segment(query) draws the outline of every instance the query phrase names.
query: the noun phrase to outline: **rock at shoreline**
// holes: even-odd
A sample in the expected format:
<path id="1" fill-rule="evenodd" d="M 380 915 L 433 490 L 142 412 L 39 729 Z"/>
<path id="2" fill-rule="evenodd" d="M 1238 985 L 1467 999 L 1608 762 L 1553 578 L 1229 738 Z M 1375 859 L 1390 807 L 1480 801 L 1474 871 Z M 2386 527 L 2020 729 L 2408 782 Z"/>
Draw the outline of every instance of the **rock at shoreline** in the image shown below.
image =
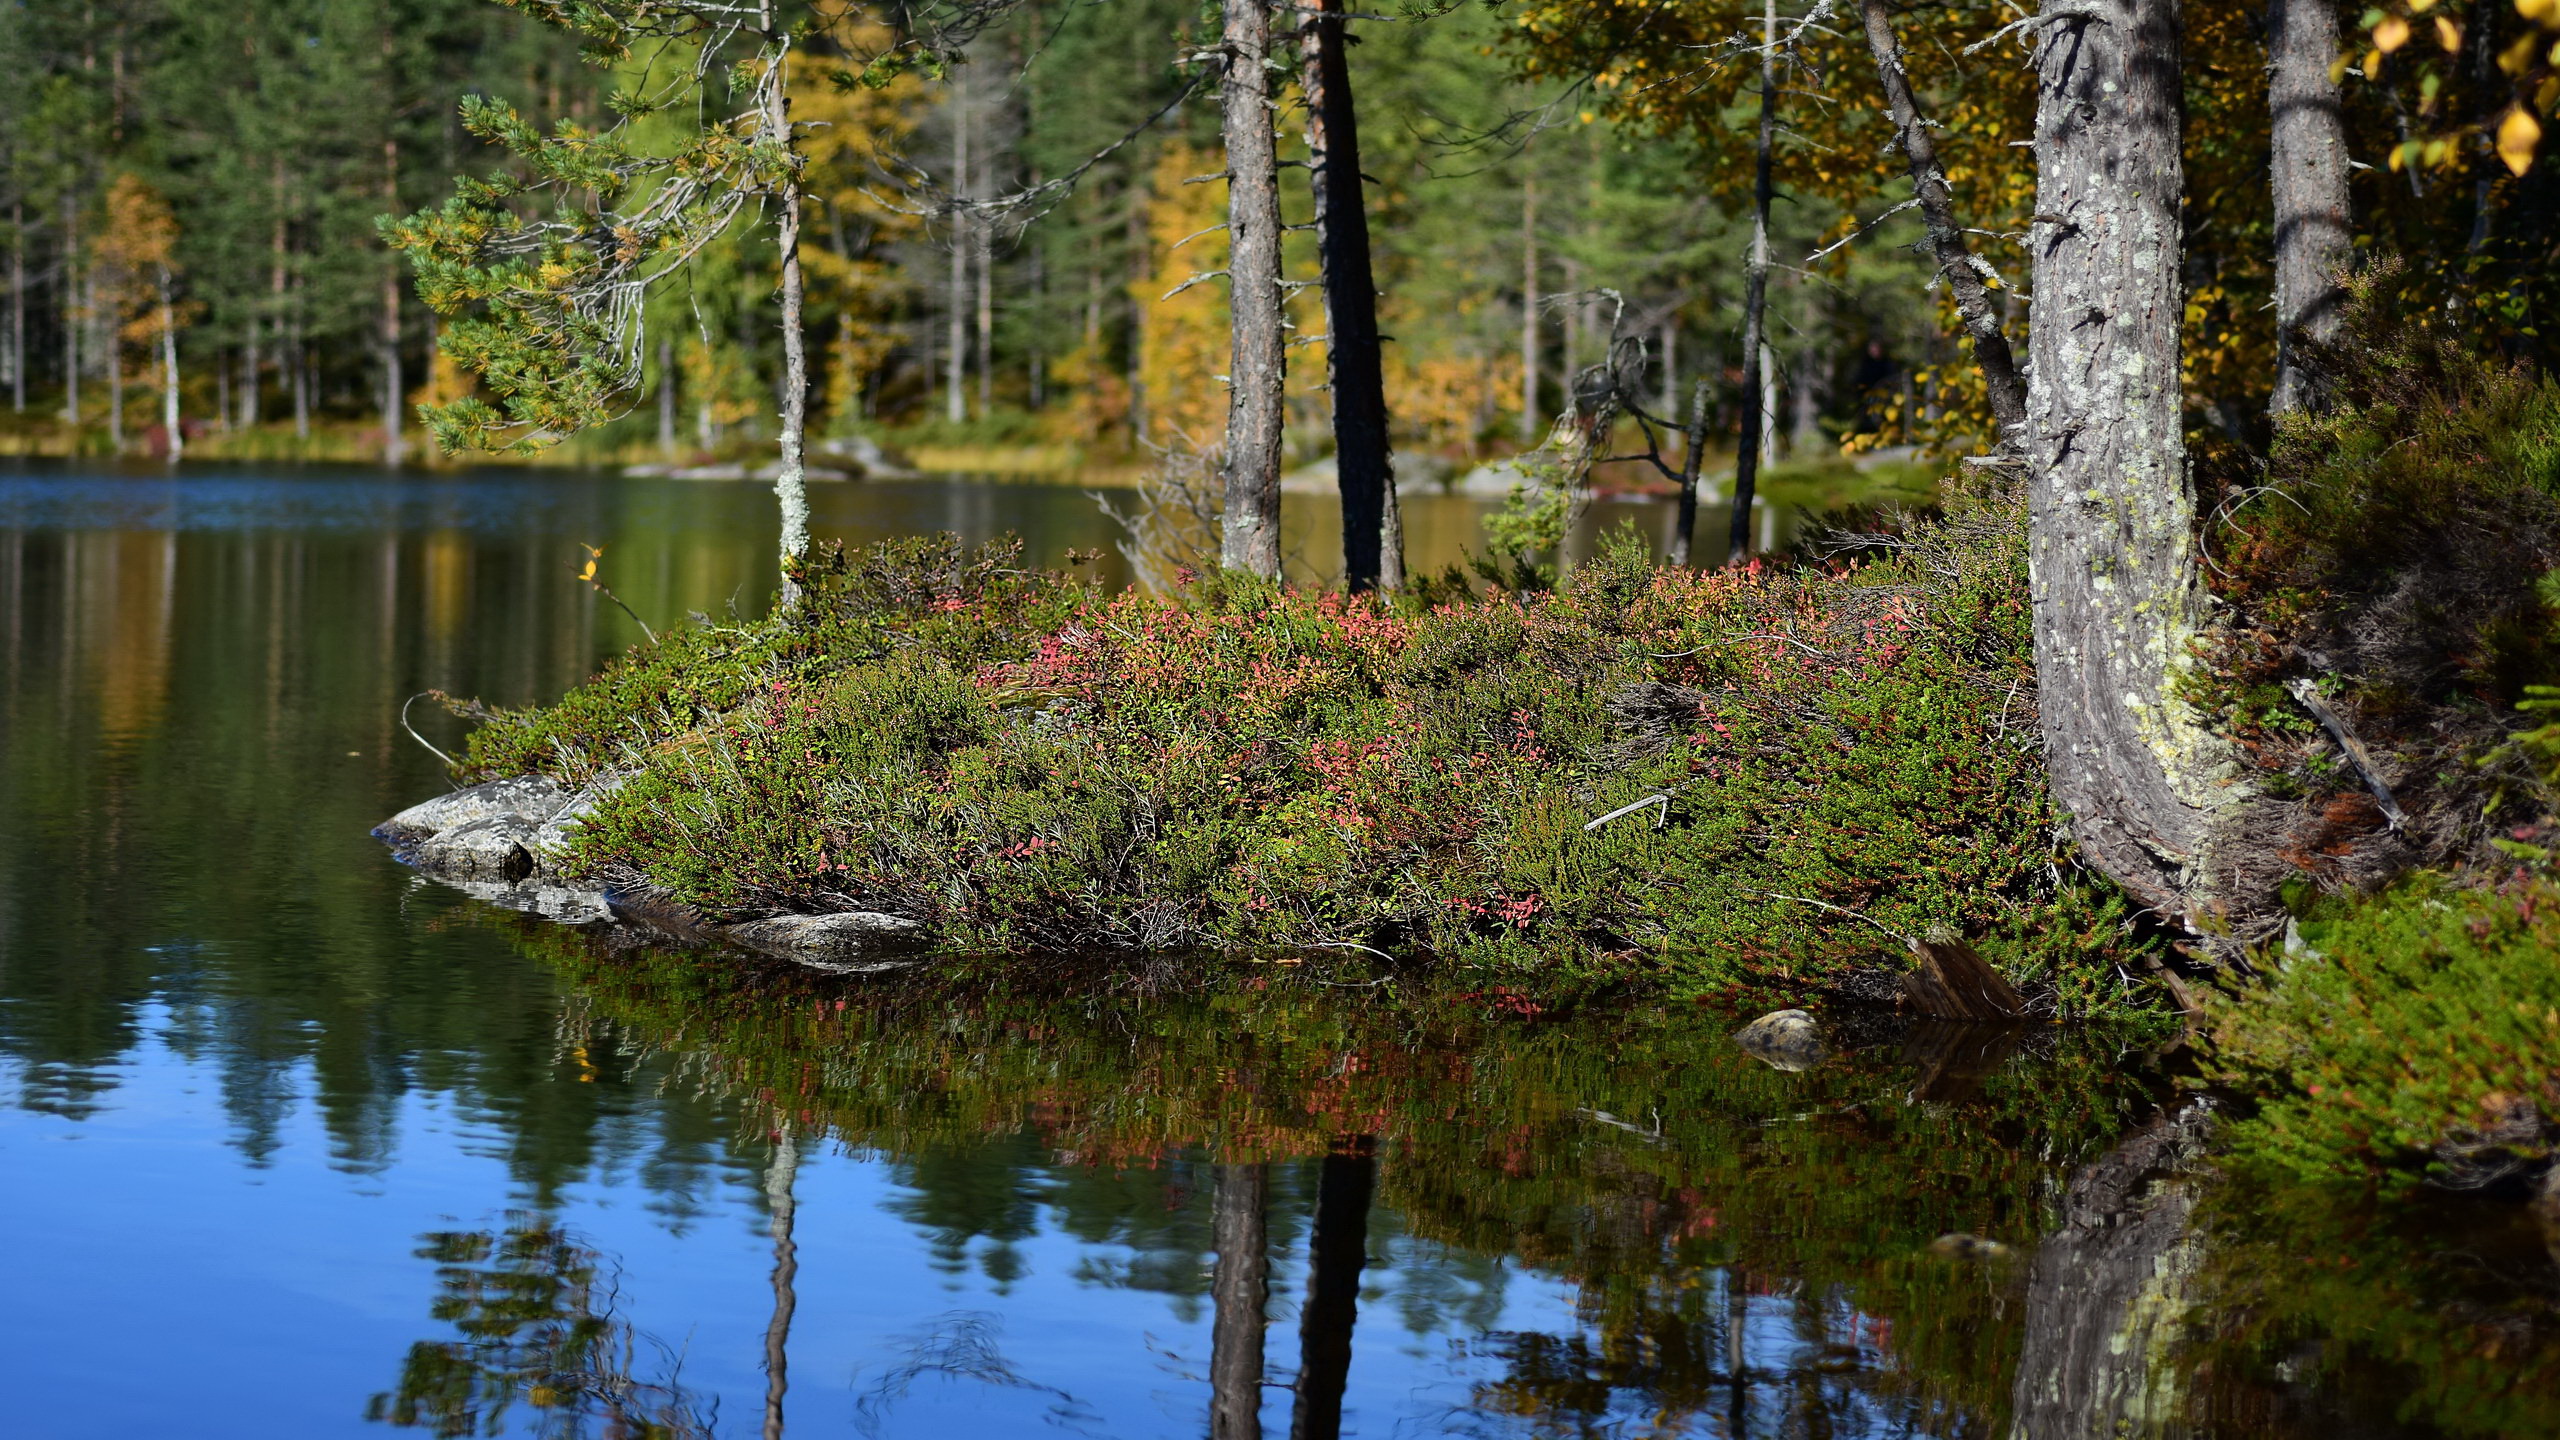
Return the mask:
<path id="1" fill-rule="evenodd" d="M 479 898 L 567 924 L 620 920 L 647 926 L 677 941 L 724 941 L 766 955 L 841 973 L 874 973 L 918 963 L 913 953 L 928 943 L 923 924 L 907 917 L 875 911 L 780 916 L 727 926 L 640 891 L 616 897 L 557 881 L 563 850 L 574 829 L 623 781 L 621 775 L 606 775 L 574 793 L 539 775 L 486 782 L 409 807 L 372 832 L 393 845 L 405 863 Z"/>
<path id="2" fill-rule="evenodd" d="M 542 827 L 525 815 L 497 814 L 470 820 L 438 832 L 413 848 L 407 858 L 419 868 L 444 877 L 489 881 L 520 882 L 535 874 L 541 863 L 530 845 Z"/>
<path id="3" fill-rule="evenodd" d="M 816 915 L 785 915 L 728 927 L 724 933 L 728 939 L 758 952 L 825 968 L 863 972 L 892 968 L 913 961 L 894 959 L 924 944 L 923 925 L 910 918 L 881 912 L 857 911 Z"/>
<path id="4" fill-rule="evenodd" d="M 513 817 L 528 820 L 528 829 L 541 826 L 568 806 L 572 796 L 547 776 L 529 775 L 486 782 L 433 798 L 404 810 L 375 828 L 372 834 L 396 846 L 411 847 L 464 824 L 497 817 Z"/>
<path id="5" fill-rule="evenodd" d="M 1808 1013 L 1796 1008 L 1764 1015 L 1737 1032 L 1733 1038 L 1743 1049 L 1773 1068 L 1792 1072 L 1812 1068 L 1828 1055 L 1817 1024 Z"/>

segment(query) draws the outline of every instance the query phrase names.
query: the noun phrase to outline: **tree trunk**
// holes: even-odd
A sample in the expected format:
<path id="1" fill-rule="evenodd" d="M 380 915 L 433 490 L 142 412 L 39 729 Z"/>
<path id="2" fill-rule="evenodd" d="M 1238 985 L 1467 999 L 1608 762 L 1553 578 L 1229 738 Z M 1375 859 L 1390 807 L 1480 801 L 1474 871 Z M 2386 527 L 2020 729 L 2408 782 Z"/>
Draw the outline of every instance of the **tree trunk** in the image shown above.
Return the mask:
<path id="1" fill-rule="evenodd" d="M 1364 1266 L 1368 1216 L 1377 1170 L 1372 1136 L 1345 1137 L 1323 1161 L 1319 1175 L 1317 1205 L 1309 1243 L 1309 1296 L 1301 1313 L 1300 1360 L 1289 1440 L 1339 1440 L 1358 1304 L 1361 1272 Z"/>
<path id="2" fill-rule="evenodd" d="M 1935 149 L 1934 139 L 1910 89 L 1905 61 L 1884 0 L 1859 0 L 1860 14 L 1899 144 L 1904 152 L 1939 277 L 1948 284 L 1977 363 L 1985 377 L 1990 407 L 2005 440 L 2016 436 L 2026 414 L 2026 384 L 2018 372 L 2012 348 L 1954 210 L 1954 198 Z"/>
<path id="3" fill-rule="evenodd" d="M 762 1432 L 763 1440 L 782 1440 L 784 1433 L 784 1405 L 787 1392 L 787 1343 L 796 1310 L 796 1244 L 795 1239 L 797 1150 L 787 1127 L 777 1134 L 766 1181 L 774 1259 L 771 1282 L 774 1297 L 765 1339 L 766 1392 Z"/>
<path id="4" fill-rule="evenodd" d="M 2037 168 L 2027 434 L 2031 437 L 2030 566 L 2036 657 L 2052 797 L 2071 816 L 2083 856 L 2150 908 L 2202 932 L 2218 930 L 2211 898 L 2224 874 L 2219 835 L 2245 794 L 2219 740 L 2176 692 L 2202 605 L 2193 553 L 2194 506 L 2184 462 L 2180 376 L 2181 278 L 2179 0 L 2099 0 L 2045 26 L 2038 53 Z"/>
<path id="5" fill-rule="evenodd" d="M 242 430 L 253 429 L 260 421 L 260 379 L 262 367 L 261 345 L 263 330 L 259 317 L 252 315 L 245 324 L 238 382 L 239 390 L 234 417 L 225 417 Z"/>
<path id="6" fill-rule="evenodd" d="M 945 419 L 956 426 L 966 420 L 966 325 L 972 213 L 963 205 L 952 210 L 952 248 L 945 344 Z M 964 67 L 955 79 L 951 94 L 953 137 L 953 196 L 964 201 L 972 195 L 968 72 Z"/>
<path id="7" fill-rule="evenodd" d="M 802 194 L 796 139 L 790 118 L 787 88 L 788 41 L 780 39 L 773 54 L 766 92 L 766 122 L 769 139 L 783 151 L 787 163 L 781 184 L 777 242 L 779 254 L 783 382 L 781 398 L 780 463 L 774 486 L 780 509 L 781 607 L 787 610 L 798 605 L 802 593 L 796 571 L 809 546 L 809 512 L 805 480 L 807 368 L 804 316 L 804 285 L 800 253 Z M 765 33 L 774 35 L 771 0 L 763 8 Z"/>
<path id="8" fill-rule="evenodd" d="M 13 241 L 11 257 L 11 384 L 13 413 L 23 413 L 26 407 L 27 374 L 29 363 L 26 347 L 26 306 L 25 239 L 23 201 L 13 201 L 11 215 Z"/>
<path id="9" fill-rule="evenodd" d="M 1211 1287 L 1214 1310 L 1210 1374 L 1212 1389 L 1210 1440 L 1261 1440 L 1260 1415 L 1267 1288 L 1266 1221 L 1268 1170 L 1263 1164 L 1221 1164 L 1214 1167 L 1213 1230 L 1216 1260 Z"/>
<path id="10" fill-rule="evenodd" d="M 1314 13 L 1305 15 L 1300 33 L 1315 225 L 1327 317 L 1326 348 L 1343 530 L 1346 590 L 1400 589 L 1403 569 L 1374 281 L 1354 100 L 1347 65 L 1348 30 L 1338 15 L 1341 0 L 1312 0 Z"/>
<path id="11" fill-rule="evenodd" d="M 1692 563 L 1693 537 L 1696 522 L 1697 496 L 1705 443 L 1709 398 L 1707 377 L 1703 373 L 1694 381 L 1687 429 L 1674 531 L 1666 560 L 1675 567 L 1686 567 Z"/>
<path id="12" fill-rule="evenodd" d="M 1537 229 L 1537 190 L 1535 172 L 1524 178 L 1522 220 L 1523 278 L 1522 305 L 1521 356 L 1522 373 L 1518 438 L 1524 447 L 1537 445 L 1540 437 L 1539 382 L 1540 341 L 1540 278 Z"/>
<path id="13" fill-rule="evenodd" d="M 2074 1175 L 2064 1197 L 2064 1225 L 2038 1247 L 2027 1273 L 2022 1351 L 2013 1396 L 2013 1435 L 2041 1440 L 2113 1440 L 2117 1437 L 2184 1433 L 2185 1376 L 2173 1357 L 2195 1292 L 2203 1241 L 2194 1228 L 2195 1180 L 2185 1172 L 2209 1135 L 2211 1111 L 2196 1105 L 2159 1119 Z"/>
<path id="14" fill-rule="evenodd" d="M 657 440 L 662 457 L 672 460 L 677 452 L 677 394 L 674 349 L 671 339 L 661 337 L 658 349 L 659 386 L 657 400 Z"/>
<path id="15" fill-rule="evenodd" d="M 62 197 L 65 227 L 61 286 L 61 316 L 66 392 L 63 417 L 73 429 L 72 448 L 77 453 L 79 428 L 83 421 L 80 391 L 81 362 L 79 336 L 82 319 L 78 216 L 74 195 L 66 189 Z"/>
<path id="16" fill-rule="evenodd" d="M 171 278 L 164 266 L 158 276 L 158 306 L 161 360 L 163 369 L 162 424 L 167 437 L 167 461 L 174 465 L 182 458 L 184 444 L 174 302 Z"/>
<path id="17" fill-rule="evenodd" d="M 1770 215 L 1773 198 L 1772 170 L 1777 94 L 1776 17 L 1775 0 L 1765 0 L 1763 40 L 1760 56 L 1760 105 L 1756 140 L 1753 227 L 1745 284 L 1744 374 L 1742 378 L 1745 418 L 1740 437 L 1729 534 L 1728 565 L 1741 565 L 1750 554 L 1752 510 L 1765 429 L 1764 371 L 1766 364 L 1766 313 Z"/>
<path id="18" fill-rule="evenodd" d="M 384 371 L 382 408 L 383 426 L 383 464 L 395 468 L 405 460 L 404 420 L 405 388 L 401 349 L 402 327 L 399 263 L 396 253 L 387 259 L 381 287 L 381 341 Z M 396 136 L 385 138 L 383 149 L 385 166 L 383 196 L 387 210 L 398 214 L 398 142 Z M 391 43 L 386 35 L 385 48 L 387 57 Z"/>
<path id="19" fill-rule="evenodd" d="M 2269 89 L 2278 357 L 2272 409 L 2276 412 L 2320 408 L 2319 385 L 2302 352 L 2335 341 L 2345 297 L 2340 278 L 2351 258 L 2347 153 L 2340 84 L 2331 71 L 2341 45 L 2334 0 L 2270 0 L 2268 11 Z"/>
<path id="20" fill-rule="evenodd" d="M 1273 579 L 1281 572 L 1279 484 L 1284 420 L 1285 338 L 1280 266 L 1280 223 L 1269 70 L 1270 13 L 1265 0 L 1224 0 L 1223 132 L 1229 193 L 1228 258 L 1231 322 L 1228 412 L 1223 459 L 1222 565 Z"/>
<path id="21" fill-rule="evenodd" d="M 124 428 L 124 405 L 125 379 L 123 367 L 125 357 L 123 336 L 111 333 L 107 351 L 109 358 L 109 435 L 112 453 L 121 456 L 126 448 Z"/>

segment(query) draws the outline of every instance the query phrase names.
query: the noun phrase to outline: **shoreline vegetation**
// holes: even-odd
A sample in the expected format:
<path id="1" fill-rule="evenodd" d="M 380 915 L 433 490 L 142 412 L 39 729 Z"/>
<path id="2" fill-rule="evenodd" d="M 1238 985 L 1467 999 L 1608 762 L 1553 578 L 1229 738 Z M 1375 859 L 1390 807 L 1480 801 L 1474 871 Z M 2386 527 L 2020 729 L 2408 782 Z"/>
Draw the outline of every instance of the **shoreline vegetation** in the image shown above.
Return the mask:
<path id="1" fill-rule="evenodd" d="M 2560 389 L 2421 328 L 2389 332 L 2360 319 L 2375 365 L 2322 420 L 2288 425 L 2267 470 L 2229 478 L 2207 542 L 2221 614 L 2193 683 L 2290 817 L 2268 842 L 2290 873 L 2282 934 L 2220 967 L 2075 859 L 2044 785 L 2020 504 L 1994 480 L 1736 571 L 1658 567 L 1631 533 L 1559 578 L 1525 555 L 1411 583 L 1393 597 L 1302 592 L 1231 571 L 1183 571 L 1160 593 L 1021 569 L 1011 548 L 921 538 L 803 561 L 801 603 L 757 622 L 679 625 L 549 707 L 512 712 L 447 701 L 479 723 L 454 771 L 459 782 L 546 776 L 580 811 L 540 848 L 544 873 L 714 926 L 832 915 L 897 916 L 895 947 L 942 955 L 1115 953 L 1152 967 L 1182 953 L 1378 955 L 1492 983 L 1536 1008 L 1608 993 L 1721 1003 L 1889 1001 L 1918 941 L 1966 941 L 2020 989 L 2037 1020 L 2188 1021 L 2205 1073 L 2243 1102 L 2217 1144 L 2231 1163 L 2279 1175 L 2538 1192 L 2554 1151 L 2552 1057 L 2560 1048 L 2560 885 L 2552 867 L 2560 724 L 2536 726 L 2560 625 Z M 2286 681 L 2320 676 L 2316 710 Z"/>

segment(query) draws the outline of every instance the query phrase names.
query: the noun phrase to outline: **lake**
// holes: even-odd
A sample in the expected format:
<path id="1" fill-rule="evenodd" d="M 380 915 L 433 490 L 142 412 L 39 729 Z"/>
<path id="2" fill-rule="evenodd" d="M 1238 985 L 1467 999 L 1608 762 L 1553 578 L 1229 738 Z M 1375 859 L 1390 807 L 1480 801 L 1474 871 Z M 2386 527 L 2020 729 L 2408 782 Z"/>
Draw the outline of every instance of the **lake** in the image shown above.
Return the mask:
<path id="1" fill-rule="evenodd" d="M 511 706 L 550 700 L 652 626 L 767 604 L 773 503 L 761 487 L 522 472 L 135 471 L 0 469 L 0 1381 L 7 1436 L 1201 1436 L 2515 1436 L 2560 1430 L 2560 1271 L 2522 1207 L 2493 1196 L 2393 1202 L 2188 1171 L 2205 1113 L 2176 1101 L 2182 1047 L 2161 1031 L 1960 1031 L 1841 1011 L 1833 1059 L 1790 1072 L 1730 1043 L 1739 1016 L 1667 1000 L 1547 1007 L 1501 983 L 1280 962 L 1021 963 L 857 980 L 530 920 L 405 871 L 365 832 L 444 780 L 400 723 L 403 701 L 431 687 Z M 1023 533 L 1030 561 L 1124 571 L 1110 521 L 1076 488 L 946 480 L 816 487 L 820 537 Z M 1454 560 L 1482 507 L 1439 496 L 1407 506 L 1421 563 Z M 1291 496 L 1298 553 L 1330 545 L 1321 506 Z M 418 706 L 420 734 L 449 748 L 460 722 Z M 627 612 L 578 580 L 588 551 Z"/>

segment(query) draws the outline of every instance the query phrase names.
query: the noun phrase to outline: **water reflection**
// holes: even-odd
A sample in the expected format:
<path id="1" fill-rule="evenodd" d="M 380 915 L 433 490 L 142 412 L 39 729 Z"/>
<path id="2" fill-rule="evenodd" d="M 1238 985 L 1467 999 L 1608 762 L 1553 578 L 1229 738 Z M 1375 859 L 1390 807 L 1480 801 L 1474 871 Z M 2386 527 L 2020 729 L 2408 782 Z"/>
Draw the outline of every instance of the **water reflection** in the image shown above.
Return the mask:
<path id="1" fill-rule="evenodd" d="M 2495 1200 L 2405 1205 L 2179 1172 L 2145 1043 L 2087 1032 L 1853 1028 L 1830 1064 L 1783 1074 L 1725 1044 L 1726 1019 L 1676 1004 L 1519 1016 L 1500 1004 L 1318 967 L 1249 967 L 1213 985 L 1045 970 L 861 984 L 537 924 L 468 902 L 391 865 L 364 829 L 438 783 L 435 761 L 398 732 L 399 701 L 432 685 L 513 705 L 554 696 L 638 632 L 572 576 L 579 542 L 605 545 L 607 579 L 646 617 L 760 604 L 769 500 L 749 488 L 490 477 L 117 480 L 0 475 L 0 1097 L 0 1228 L 9 1246 L 0 1367 L 27 1433 L 50 1436 L 435 1434 L 1322 1435 L 2516 1435 L 2560 1428 L 2560 1274 L 2520 1209 Z M 944 523 L 1028 529 L 1044 562 L 1110 543 L 1098 511 L 1069 490 L 839 486 L 821 492 L 836 534 Z"/>

